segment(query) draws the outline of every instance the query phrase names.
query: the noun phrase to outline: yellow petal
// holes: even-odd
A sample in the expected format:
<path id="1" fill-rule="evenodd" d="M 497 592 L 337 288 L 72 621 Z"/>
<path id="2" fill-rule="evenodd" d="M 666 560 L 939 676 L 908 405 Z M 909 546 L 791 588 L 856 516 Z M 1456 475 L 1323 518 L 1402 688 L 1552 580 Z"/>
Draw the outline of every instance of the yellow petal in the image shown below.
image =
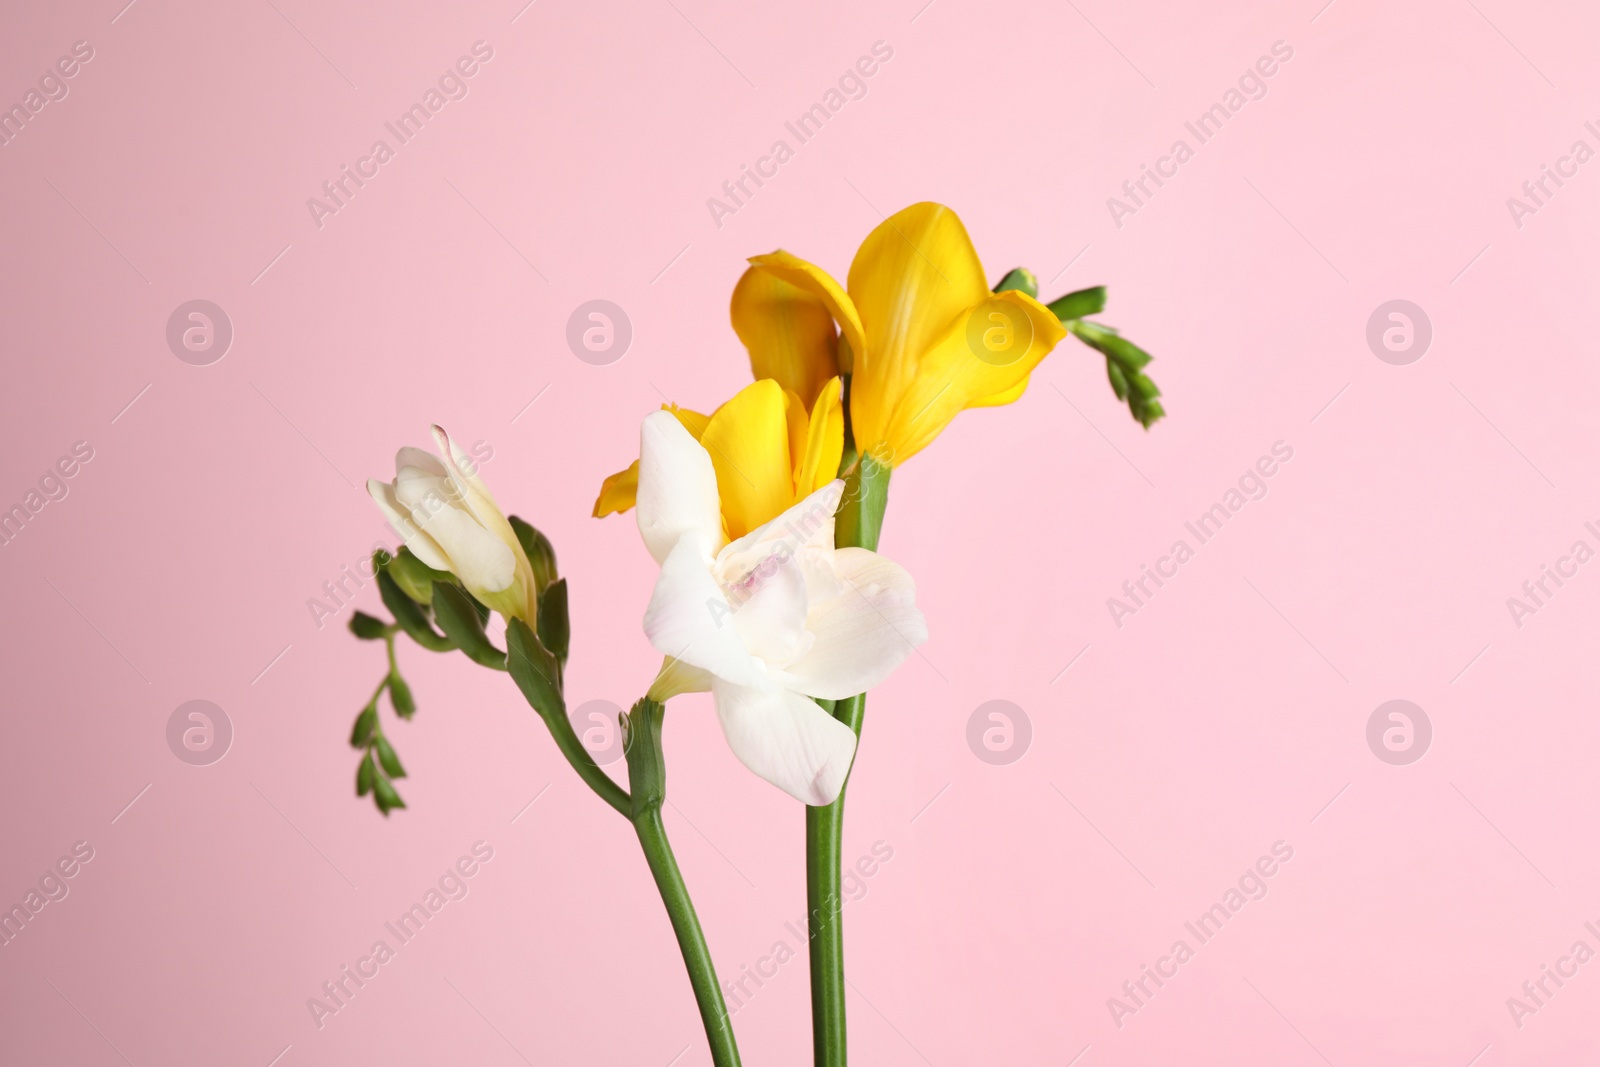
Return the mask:
<path id="1" fill-rule="evenodd" d="M 825 383 L 837 374 L 836 349 L 837 332 L 828 305 L 812 291 L 792 284 L 773 272 L 754 265 L 743 274 L 733 293 L 730 310 L 733 327 L 749 353 L 755 379 L 774 378 L 785 390 L 797 394 L 807 408 L 812 404 Z"/>
<path id="2" fill-rule="evenodd" d="M 898 465 L 930 443 L 959 412 L 969 407 L 1008 403 L 1021 395 L 1030 373 L 1066 334 L 1055 315 L 1034 299 L 1016 290 L 989 296 L 956 320 L 919 360 L 919 371 L 893 409 L 883 436 L 884 460 Z"/>
<path id="3" fill-rule="evenodd" d="M 973 401 L 966 406 L 970 408 L 1008 405 L 1018 399 L 1025 393 L 1029 383 L 1029 376 L 1024 376 L 1022 380 L 1011 388 L 999 393 Z"/>
<path id="4" fill-rule="evenodd" d="M 792 466 L 791 476 L 798 476 L 804 458 L 809 429 L 809 420 L 807 406 L 795 393 L 785 390 L 785 416 L 789 453 Z"/>
<path id="5" fill-rule="evenodd" d="M 825 385 L 811 411 L 803 449 L 796 456 L 797 465 L 794 494 L 796 500 L 804 498 L 836 478 L 843 450 L 844 432 L 844 415 L 841 400 L 841 380 L 835 377 Z"/>
<path id="6" fill-rule="evenodd" d="M 855 304 L 842 287 L 822 269 L 783 250 L 779 250 L 769 254 L 752 257 L 749 262 L 789 284 L 810 293 L 825 305 L 841 331 L 841 343 L 848 345 L 851 352 L 859 354 L 866 344 L 861 317 Z"/>
<path id="7" fill-rule="evenodd" d="M 671 412 L 697 441 L 701 438 L 709 421 L 710 416 L 670 403 L 663 405 L 663 409 Z"/>
<path id="8" fill-rule="evenodd" d="M 609 476 L 604 480 L 592 512 L 593 517 L 600 518 L 610 514 L 629 510 L 635 505 L 638 485 L 639 469 L 639 461 L 635 460 L 628 468 Z"/>
<path id="9" fill-rule="evenodd" d="M 605 478 L 592 512 L 592 517 L 601 518 L 613 513 L 625 512 L 635 507 L 638 483 L 639 463 L 636 459 L 629 467 Z M 671 411 L 697 441 L 701 438 L 709 420 L 709 416 L 669 403 L 662 408 Z"/>
<path id="10" fill-rule="evenodd" d="M 700 439 L 711 457 L 716 476 L 727 536 L 735 540 L 785 511 L 793 496 L 793 469 L 790 461 L 788 424 L 784 392 L 775 380 L 763 379 L 746 387 L 711 416 Z"/>
<path id="11" fill-rule="evenodd" d="M 952 322 L 985 299 L 989 292 L 980 261 L 958 216 L 950 209 L 935 203 L 919 203 L 892 215 L 870 233 L 859 249 L 848 274 L 848 289 L 865 329 L 865 345 L 852 342 L 853 364 L 851 414 L 857 442 L 864 452 L 886 439 L 890 418 L 919 374 L 919 360 L 948 332 Z"/>

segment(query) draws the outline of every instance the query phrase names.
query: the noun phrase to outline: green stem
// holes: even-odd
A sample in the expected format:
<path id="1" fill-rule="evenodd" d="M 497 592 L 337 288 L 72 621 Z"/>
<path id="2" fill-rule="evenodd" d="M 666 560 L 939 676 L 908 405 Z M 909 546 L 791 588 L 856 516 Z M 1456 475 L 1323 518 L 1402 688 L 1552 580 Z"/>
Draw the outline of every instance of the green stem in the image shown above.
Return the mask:
<path id="1" fill-rule="evenodd" d="M 665 769 L 660 737 L 665 706 L 647 698 L 640 700 L 624 720 L 631 793 L 631 819 L 673 927 L 700 1012 L 715 1067 L 738 1067 L 741 1063 L 730 1020 L 708 948 L 687 889 L 668 840 L 661 814 L 665 793 Z"/>
<path id="2" fill-rule="evenodd" d="M 847 1060 L 846 1008 L 841 911 L 841 858 L 845 788 L 829 806 L 807 808 L 806 822 L 808 923 L 813 1022 L 814 1062 L 818 1067 L 845 1067 Z M 876 549 L 880 535 L 892 468 L 865 454 L 847 478 L 845 496 L 836 521 L 836 546 Z M 831 708 L 836 718 L 850 726 L 859 739 L 864 713 L 865 693 L 837 702 Z"/>
<path id="3" fill-rule="evenodd" d="M 845 792 L 843 788 L 834 802 L 824 807 L 807 806 L 806 815 L 808 928 L 812 999 L 814 1062 L 820 1067 L 843 1067 L 847 1060 L 846 1019 L 846 992 L 843 965 L 843 933 L 840 910 L 843 810 Z M 859 736 L 865 701 L 864 693 L 835 703 L 832 711 Z"/>
<path id="4" fill-rule="evenodd" d="M 629 792 L 616 783 L 595 761 L 589 750 L 577 735 L 563 709 L 562 713 L 542 716 L 560 751 L 580 777 L 598 796 L 626 818 L 632 818 L 632 805 Z"/>

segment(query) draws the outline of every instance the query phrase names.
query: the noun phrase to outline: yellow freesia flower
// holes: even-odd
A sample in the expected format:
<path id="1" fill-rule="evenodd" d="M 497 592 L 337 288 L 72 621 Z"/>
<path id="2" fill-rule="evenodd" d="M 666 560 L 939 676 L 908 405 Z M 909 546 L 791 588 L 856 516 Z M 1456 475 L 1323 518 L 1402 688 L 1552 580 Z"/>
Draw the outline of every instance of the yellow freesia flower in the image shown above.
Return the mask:
<path id="1" fill-rule="evenodd" d="M 919 203 L 896 213 L 873 230 L 858 249 L 844 287 L 819 267 L 782 250 L 756 257 L 734 290 L 731 311 L 734 328 L 748 349 L 756 377 L 771 378 L 809 404 L 819 384 L 841 373 L 850 374 L 850 414 L 857 451 L 887 466 L 899 465 L 926 446 L 963 409 L 1011 403 L 1025 392 L 1030 372 L 1066 334 L 1053 312 L 1019 290 L 993 294 L 965 228 L 954 212 L 938 203 Z"/>
<path id="2" fill-rule="evenodd" d="M 709 453 L 715 471 L 725 537 L 732 541 L 756 529 L 835 479 L 843 450 L 844 428 L 840 381 L 836 376 L 818 386 L 808 403 L 770 377 L 750 384 L 708 416 L 673 405 L 664 405 Z M 595 518 L 631 509 L 636 501 L 640 463 L 636 460 L 630 467 L 605 479 L 593 510 Z"/>

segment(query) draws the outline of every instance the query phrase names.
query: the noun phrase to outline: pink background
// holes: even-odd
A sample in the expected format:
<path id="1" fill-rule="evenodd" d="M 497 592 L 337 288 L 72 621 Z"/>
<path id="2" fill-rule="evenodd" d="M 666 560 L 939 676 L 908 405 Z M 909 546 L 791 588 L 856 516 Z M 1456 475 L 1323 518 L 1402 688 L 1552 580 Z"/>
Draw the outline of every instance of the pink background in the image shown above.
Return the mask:
<path id="1" fill-rule="evenodd" d="M 1152 352 L 1171 418 L 1145 434 L 1110 395 L 1098 355 L 1066 342 L 1014 407 L 968 414 L 896 476 L 884 549 L 914 573 L 933 638 L 870 702 L 848 813 L 845 856 L 894 850 L 847 911 L 852 1048 L 860 1064 L 1558 1065 L 1594 1062 L 1600 962 L 1591 962 L 1518 1029 L 1505 1002 L 1600 920 L 1595 624 L 1600 565 L 1589 564 L 1519 629 L 1505 602 L 1600 520 L 1592 359 L 1600 163 L 1590 163 L 1519 229 L 1505 202 L 1600 119 L 1594 16 L 1579 5 L 1473 0 L 1188 4 L 823 3 L 774 11 L 696 0 L 359 4 L 76 1 L 3 16 L 0 101 L 16 101 L 79 39 L 95 56 L 0 154 L 7 368 L 0 506 L 16 504 L 77 440 L 95 456 L 0 555 L 5 590 L 2 903 L 15 902 L 77 840 L 96 855 L 0 956 L 0 1060 L 8 1064 L 710 1063 L 675 946 L 629 827 L 580 786 L 505 676 L 402 645 L 420 713 L 392 726 L 410 809 L 386 820 L 353 795 L 349 724 L 381 673 L 381 649 L 313 622 L 306 601 L 388 534 L 359 486 L 436 421 L 495 450 L 483 473 L 502 502 L 551 534 L 575 595 L 570 701 L 635 699 L 655 666 L 637 624 L 655 572 L 629 520 L 587 517 L 600 478 L 631 458 L 639 419 L 664 397 L 707 410 L 748 378 L 725 308 L 745 257 L 782 246 L 842 273 L 881 214 L 930 198 L 961 212 L 994 279 L 1018 263 L 1039 273 L 1047 295 L 1106 282 L 1112 322 Z M 735 763 L 703 698 L 683 698 L 668 717 L 669 826 L 725 978 L 768 955 L 804 911 L 801 809 Z M 480 39 L 494 58 L 343 210 L 316 227 L 305 202 Z M 305 1004 L 479 839 L 495 858 L 320 1031 Z M 1115 626 L 1105 604 L 1279 440 L 1294 459 L 1136 615 Z M 1120 1030 L 1106 1004 L 1280 839 L 1294 860 Z M 1135 215 L 1115 226 L 1105 202 L 1281 39 L 1294 58 Z M 747 205 L 715 226 L 705 204 L 881 39 L 894 57 Z M 798 955 L 734 1017 L 748 1064 L 809 1063 L 807 973 Z M 580 363 L 563 340 L 572 309 L 600 297 L 626 309 L 635 340 L 613 366 Z M 180 363 L 163 336 L 172 309 L 199 297 L 224 307 L 236 337 L 220 363 Z M 186 766 L 166 746 L 167 717 L 192 698 L 223 706 L 236 734 L 220 763 Z M 1435 737 L 1419 763 L 1391 767 L 1366 747 L 1367 717 L 1395 697 L 1425 708 Z M 1369 314 L 1397 297 L 1426 309 L 1434 341 L 1411 366 L 1381 363 L 1364 340 Z M 967 748 L 967 719 L 989 699 L 1013 700 L 1033 723 L 1025 759 L 991 767 Z"/>

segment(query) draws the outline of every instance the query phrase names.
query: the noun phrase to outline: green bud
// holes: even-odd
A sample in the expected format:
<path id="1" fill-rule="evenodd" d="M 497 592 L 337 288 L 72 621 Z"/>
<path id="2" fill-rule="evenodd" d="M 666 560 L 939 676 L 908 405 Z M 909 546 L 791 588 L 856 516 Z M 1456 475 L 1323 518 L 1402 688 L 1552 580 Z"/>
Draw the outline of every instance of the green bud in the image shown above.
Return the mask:
<path id="1" fill-rule="evenodd" d="M 432 602 L 432 583 L 437 580 L 449 579 L 450 575 L 446 572 L 437 571 L 423 563 L 407 548 L 402 547 L 397 555 L 391 558 L 385 569 L 392 577 L 401 590 L 416 603 L 426 605 Z"/>
<path id="2" fill-rule="evenodd" d="M 1106 303 L 1106 287 L 1098 286 L 1069 293 L 1046 305 L 1063 323 L 1103 311 Z"/>
<path id="3" fill-rule="evenodd" d="M 570 624 L 568 610 L 568 592 L 566 578 L 561 578 L 545 589 L 539 599 L 537 618 L 537 635 L 541 644 L 563 663 L 567 660 L 570 647 Z"/>
<path id="4" fill-rule="evenodd" d="M 406 777 L 406 773 L 390 743 L 384 738 L 380 736 L 376 741 L 375 748 L 378 760 L 380 761 L 385 772 L 390 778 L 401 778 Z"/>
<path id="5" fill-rule="evenodd" d="M 1127 400 L 1129 395 L 1129 387 L 1125 376 L 1116 363 L 1108 359 L 1106 363 L 1107 375 L 1116 396 L 1119 400 Z"/>
<path id="6" fill-rule="evenodd" d="M 350 740 L 351 747 L 364 749 L 370 740 L 377 726 L 377 709 L 375 704 L 369 704 L 358 716 L 354 724 Z"/>
<path id="7" fill-rule="evenodd" d="M 1019 267 L 1008 272 L 1000 282 L 995 285 L 993 292 L 998 293 L 1011 290 L 1021 291 L 1036 299 L 1038 295 L 1038 284 L 1036 276 L 1029 270 Z"/>
<path id="8" fill-rule="evenodd" d="M 434 615 L 448 638 L 474 661 L 482 665 L 502 670 L 506 669 L 506 655 L 492 645 L 484 631 L 483 625 L 484 619 L 474 598 L 454 584 L 441 582 L 434 586 Z"/>
<path id="9" fill-rule="evenodd" d="M 371 752 L 364 754 L 358 768 L 356 783 L 358 797 L 364 796 L 373 789 L 376 774 L 372 759 Z"/>
<path id="10" fill-rule="evenodd" d="M 547 537 L 530 524 L 516 516 L 510 516 L 508 520 L 514 531 L 530 563 L 537 591 L 541 593 L 557 579 L 558 573 L 556 558 L 553 546 Z"/>
<path id="11" fill-rule="evenodd" d="M 406 808 L 405 804 L 388 779 L 379 773 L 374 778 L 373 784 L 375 800 L 380 810 L 386 817 L 390 810 L 397 808 Z"/>
<path id="12" fill-rule="evenodd" d="M 391 703 L 397 715 L 404 719 L 410 719 L 416 709 L 414 698 L 408 684 L 398 672 L 394 671 L 389 675 L 388 687 Z"/>
<path id="13" fill-rule="evenodd" d="M 384 638 L 388 631 L 388 624 L 373 616 L 357 611 L 352 617 L 348 625 L 351 632 L 358 638 L 364 640 L 376 640 Z"/>
<path id="14" fill-rule="evenodd" d="M 395 616 L 396 624 L 421 646 L 434 651 L 447 651 L 456 647 L 451 640 L 433 630 L 422 607 L 403 591 L 389 569 L 378 574 L 380 595 L 384 603 Z"/>

